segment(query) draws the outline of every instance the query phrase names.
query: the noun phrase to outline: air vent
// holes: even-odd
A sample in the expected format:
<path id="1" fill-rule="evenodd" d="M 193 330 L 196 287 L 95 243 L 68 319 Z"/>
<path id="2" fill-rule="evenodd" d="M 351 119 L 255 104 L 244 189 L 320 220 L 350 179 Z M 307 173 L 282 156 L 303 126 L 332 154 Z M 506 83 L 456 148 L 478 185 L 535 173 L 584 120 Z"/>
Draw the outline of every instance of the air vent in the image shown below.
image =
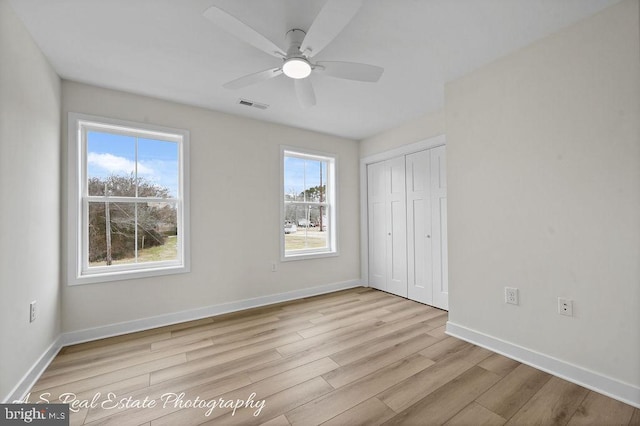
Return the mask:
<path id="1" fill-rule="evenodd" d="M 239 99 L 239 104 L 242 105 L 250 107 L 258 108 L 259 109 L 264 110 L 268 108 L 268 104 L 263 104 L 256 102 L 244 99 Z"/>

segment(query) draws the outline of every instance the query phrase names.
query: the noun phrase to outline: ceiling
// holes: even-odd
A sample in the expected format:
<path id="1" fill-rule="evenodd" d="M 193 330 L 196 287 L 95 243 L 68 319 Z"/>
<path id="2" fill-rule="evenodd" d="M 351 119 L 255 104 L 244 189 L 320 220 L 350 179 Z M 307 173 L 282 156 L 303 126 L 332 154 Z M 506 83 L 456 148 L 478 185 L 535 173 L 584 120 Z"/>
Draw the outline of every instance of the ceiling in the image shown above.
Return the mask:
<path id="1" fill-rule="evenodd" d="M 135 93 L 354 139 L 369 137 L 416 117 L 442 108 L 444 103 L 444 84 L 465 74 L 480 66 L 599 11 L 620 0 L 366 0 L 353 21 L 313 60 L 348 61 L 384 66 L 385 71 L 378 84 L 336 79 L 315 73 L 311 77 L 318 105 L 304 109 L 298 103 L 291 80 L 282 76 L 239 90 L 224 89 L 221 85 L 242 76 L 278 65 L 282 62 L 233 37 L 204 18 L 202 12 L 213 4 L 230 13 L 285 49 L 284 34 L 291 28 L 308 29 L 325 0 L 10 0 L 13 7 L 61 78 Z M 266 110 L 239 105 L 240 98 L 270 105 Z"/>

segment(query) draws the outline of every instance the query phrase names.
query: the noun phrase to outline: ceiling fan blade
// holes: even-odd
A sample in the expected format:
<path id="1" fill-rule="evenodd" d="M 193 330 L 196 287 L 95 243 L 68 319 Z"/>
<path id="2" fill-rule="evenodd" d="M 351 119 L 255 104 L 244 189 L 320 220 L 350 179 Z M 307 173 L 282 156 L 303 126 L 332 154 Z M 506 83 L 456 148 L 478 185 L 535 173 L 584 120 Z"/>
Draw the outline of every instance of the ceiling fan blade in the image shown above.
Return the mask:
<path id="1" fill-rule="evenodd" d="M 241 88 L 263 81 L 276 77 L 282 74 L 282 68 L 272 68 L 267 70 L 266 70 L 244 76 L 224 84 L 223 87 L 230 89 L 237 89 Z"/>
<path id="2" fill-rule="evenodd" d="M 365 82 L 377 82 L 383 74 L 384 70 L 382 67 L 360 63 L 333 61 L 324 61 L 316 63 L 317 67 L 315 69 L 333 77 L 353 80 Z"/>
<path id="3" fill-rule="evenodd" d="M 212 6 L 203 12 L 203 16 L 218 26 L 234 36 L 264 52 L 273 56 L 281 58 L 286 56 L 285 52 L 270 40 L 233 16 L 219 8 Z"/>
<path id="4" fill-rule="evenodd" d="M 309 57 L 312 57 L 317 54 L 329 44 L 344 28 L 348 24 L 358 11 L 362 4 L 362 0 L 328 0 L 318 14 L 308 31 L 299 49 Z"/>
<path id="5" fill-rule="evenodd" d="M 314 90 L 310 78 L 305 78 L 301 79 L 294 79 L 295 90 L 300 103 L 304 108 L 314 106 L 316 102 Z"/>

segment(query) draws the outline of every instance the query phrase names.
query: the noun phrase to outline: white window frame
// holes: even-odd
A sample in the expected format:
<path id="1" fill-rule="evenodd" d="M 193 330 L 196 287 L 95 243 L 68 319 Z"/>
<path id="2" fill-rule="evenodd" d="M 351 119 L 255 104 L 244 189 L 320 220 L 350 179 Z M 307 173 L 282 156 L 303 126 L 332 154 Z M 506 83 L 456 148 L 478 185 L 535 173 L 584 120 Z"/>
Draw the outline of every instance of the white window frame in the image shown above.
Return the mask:
<path id="1" fill-rule="evenodd" d="M 183 129 L 179 129 L 70 112 L 68 118 L 68 255 L 67 273 L 69 285 L 76 285 L 142 278 L 156 276 L 190 272 L 189 238 L 190 234 L 189 217 L 189 182 L 188 177 L 189 163 L 189 132 Z M 86 136 L 88 130 L 93 130 L 174 142 L 178 145 L 178 193 L 176 198 L 166 199 L 143 199 L 154 202 L 174 202 L 177 206 L 178 248 L 178 260 L 151 262 L 104 266 L 88 267 L 88 203 L 104 197 L 88 196 L 87 179 L 87 143 Z M 142 201 L 138 198 L 110 196 L 109 200 L 113 202 L 123 202 Z"/>
<path id="2" fill-rule="evenodd" d="M 338 239 L 337 194 L 337 169 L 338 157 L 334 154 L 312 150 L 304 148 L 289 146 L 280 146 L 280 219 L 279 226 L 281 253 L 281 261 L 304 260 L 308 259 L 330 257 L 339 255 L 338 248 Z M 285 236 L 283 228 L 285 221 L 285 208 L 284 169 L 286 156 L 323 161 L 327 161 L 326 201 L 323 203 L 326 207 L 327 218 L 328 224 L 327 228 L 328 248 L 314 249 L 296 250 L 295 253 L 287 253 L 285 246 Z M 315 204 L 313 203 L 299 203 L 302 204 Z"/>

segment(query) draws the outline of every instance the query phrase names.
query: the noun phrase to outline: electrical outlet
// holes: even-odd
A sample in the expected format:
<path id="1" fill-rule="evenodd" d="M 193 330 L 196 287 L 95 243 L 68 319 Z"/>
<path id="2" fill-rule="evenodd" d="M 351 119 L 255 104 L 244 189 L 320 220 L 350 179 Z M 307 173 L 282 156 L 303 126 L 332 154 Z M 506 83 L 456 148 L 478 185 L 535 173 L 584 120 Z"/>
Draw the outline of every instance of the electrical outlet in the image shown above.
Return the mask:
<path id="1" fill-rule="evenodd" d="M 505 303 L 510 304 L 519 305 L 518 289 L 517 288 L 505 287 Z"/>
<path id="2" fill-rule="evenodd" d="M 573 316 L 573 301 L 569 299 L 559 297 L 558 300 L 558 313 L 562 315 L 569 316 Z"/>
<path id="3" fill-rule="evenodd" d="M 30 322 L 34 322 L 36 319 L 36 301 L 32 301 L 30 304 Z"/>

